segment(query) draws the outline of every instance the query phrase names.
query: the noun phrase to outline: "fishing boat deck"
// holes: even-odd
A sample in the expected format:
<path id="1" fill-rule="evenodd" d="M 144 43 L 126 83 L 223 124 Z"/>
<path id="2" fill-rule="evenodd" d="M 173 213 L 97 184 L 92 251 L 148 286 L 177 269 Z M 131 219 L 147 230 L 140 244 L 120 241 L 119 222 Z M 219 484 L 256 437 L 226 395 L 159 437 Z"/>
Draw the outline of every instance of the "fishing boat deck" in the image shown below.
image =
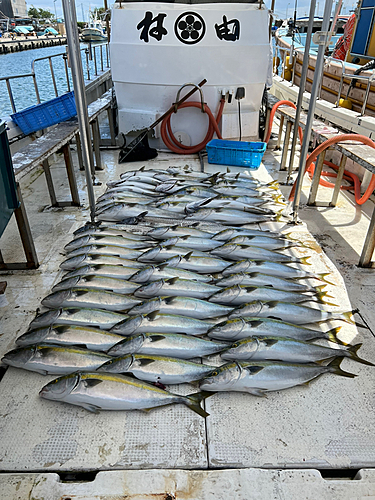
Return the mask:
<path id="1" fill-rule="evenodd" d="M 371 469 L 375 466 L 374 405 L 374 368 L 345 359 L 341 367 L 358 375 L 354 380 L 327 374 L 309 385 L 269 394 L 265 399 L 239 393 L 215 394 L 205 401 L 210 417 L 203 419 L 182 405 L 176 405 L 149 412 L 104 412 L 94 415 L 81 408 L 39 399 L 38 392 L 53 377 L 2 366 L 3 377 L 0 382 L 1 416 L 0 488 L 6 493 L 1 498 L 24 498 L 31 493 L 33 498 L 71 498 L 102 498 L 106 495 L 128 494 L 130 498 L 206 498 L 232 496 L 238 487 L 238 498 L 324 498 L 351 499 L 374 495 L 375 474 L 372 469 L 355 474 L 360 469 Z M 303 248 L 294 251 L 300 256 L 311 255 L 311 271 L 317 273 L 330 272 L 332 284 L 326 287 L 337 306 L 328 309 L 344 311 L 359 309 L 354 318 L 368 328 L 360 328 L 341 322 L 329 322 L 322 330 L 341 325 L 340 338 L 351 343 L 364 342 L 359 355 L 375 363 L 374 270 L 357 268 L 357 264 L 373 207 L 371 200 L 361 207 L 356 206 L 351 193 L 341 192 L 336 208 L 312 208 L 306 206 L 310 180 L 305 178 L 300 215 L 302 223 L 297 226 L 274 223 L 267 226 L 277 227 L 312 245 L 314 250 Z M 6 293 L 0 297 L 2 324 L 0 356 L 13 347 L 15 338 L 25 332 L 42 299 L 62 276 L 58 266 L 65 258 L 61 248 L 72 239 L 72 233 L 89 218 L 84 174 L 77 169 L 77 184 L 83 207 L 51 208 L 42 168 L 21 179 L 22 189 L 41 266 L 38 270 L 1 273 L 2 279 L 8 282 Z M 96 173 L 103 185 L 94 187 L 97 197 L 105 190 L 105 181 L 118 178 L 121 171 L 142 167 L 145 163 L 117 164 L 118 151 L 104 151 L 103 156 L 104 171 Z M 281 153 L 272 151 L 272 141 L 260 168 L 253 176 L 262 180 L 285 179 L 285 172 L 279 172 Z M 2 238 L 2 250 L 5 261 L 22 259 L 22 249 L 12 220 Z M 146 168 L 188 165 L 200 171 L 197 157 L 183 157 L 165 153 L 146 163 Z M 100 471 L 95 480 L 85 486 L 60 482 L 66 473 L 84 473 L 88 471 Z M 64 179 L 64 164 L 61 158 L 50 168 L 55 179 Z M 197 391 L 196 384 L 172 387 L 184 394 Z M 331 190 L 320 187 L 320 199 L 330 199 Z M 226 167 L 204 164 L 209 172 L 224 171 Z M 325 481 L 318 469 L 327 477 L 345 477 L 345 481 Z M 291 186 L 280 186 L 286 196 Z M 69 188 L 62 182 L 60 195 Z M 355 476 L 358 481 L 348 481 Z"/>

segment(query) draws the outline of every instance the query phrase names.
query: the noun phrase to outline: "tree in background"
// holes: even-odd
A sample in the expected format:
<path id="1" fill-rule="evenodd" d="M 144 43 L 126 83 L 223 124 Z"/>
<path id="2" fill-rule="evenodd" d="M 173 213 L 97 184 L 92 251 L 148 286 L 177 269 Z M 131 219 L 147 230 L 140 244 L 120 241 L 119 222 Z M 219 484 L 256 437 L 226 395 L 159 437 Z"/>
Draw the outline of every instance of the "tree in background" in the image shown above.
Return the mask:
<path id="1" fill-rule="evenodd" d="M 104 7 L 100 7 L 100 8 L 95 7 L 93 11 L 94 17 L 96 14 L 99 19 L 103 17 L 105 13 L 105 9 Z"/>
<path id="2" fill-rule="evenodd" d="M 30 18 L 39 19 L 49 19 L 56 18 L 54 14 L 48 10 L 47 10 L 40 8 L 35 8 L 32 4 L 32 6 L 28 11 L 28 15 Z"/>

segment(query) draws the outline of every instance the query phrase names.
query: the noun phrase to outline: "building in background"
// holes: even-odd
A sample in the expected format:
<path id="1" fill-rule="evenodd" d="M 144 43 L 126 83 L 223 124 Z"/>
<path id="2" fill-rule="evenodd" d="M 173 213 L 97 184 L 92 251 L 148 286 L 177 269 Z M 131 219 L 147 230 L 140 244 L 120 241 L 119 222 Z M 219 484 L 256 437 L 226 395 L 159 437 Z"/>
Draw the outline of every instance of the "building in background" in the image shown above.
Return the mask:
<path id="1" fill-rule="evenodd" d="M 27 18 L 27 6 L 25 0 L 0 0 L 0 18 L 8 17 L 9 18 Z"/>

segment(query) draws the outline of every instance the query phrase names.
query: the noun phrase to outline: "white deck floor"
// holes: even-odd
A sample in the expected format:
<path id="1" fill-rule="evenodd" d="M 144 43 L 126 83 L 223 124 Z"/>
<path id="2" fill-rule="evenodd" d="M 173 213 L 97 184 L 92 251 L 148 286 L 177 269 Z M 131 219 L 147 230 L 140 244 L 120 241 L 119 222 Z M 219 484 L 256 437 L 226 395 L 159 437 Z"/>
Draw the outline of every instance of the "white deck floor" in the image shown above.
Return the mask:
<path id="1" fill-rule="evenodd" d="M 185 492 L 183 498 L 229 498 L 236 487 L 240 493 L 232 498 L 375 498 L 375 478 L 373 472 L 362 473 L 363 479 L 358 481 L 330 482 L 329 489 L 317 471 L 299 472 L 291 469 L 359 469 L 375 467 L 374 398 L 375 368 L 344 360 L 343 368 L 359 375 L 354 380 L 327 374 L 307 386 L 270 394 L 267 398 L 257 398 L 244 394 L 216 394 L 205 402 L 210 416 L 205 420 L 181 405 L 158 409 L 147 414 L 140 412 L 105 412 L 95 415 L 74 406 L 42 400 L 37 396 L 41 387 L 54 378 L 12 368 L 8 369 L 0 382 L 0 492 L 0 498 L 27 498 L 16 492 L 17 480 L 33 498 L 59 498 L 63 495 L 78 498 L 99 498 L 100 477 L 113 484 L 112 495 L 129 493 L 137 498 L 170 498 L 160 493 Z M 372 200 L 360 209 L 354 205 L 351 194 L 343 193 L 335 209 L 301 208 L 300 215 L 305 224 L 285 227 L 285 232 L 296 231 L 301 239 L 315 243 L 316 251 L 301 249 L 300 255 L 312 255 L 312 272 L 332 272 L 331 280 L 337 285 L 326 287 L 341 311 L 358 308 L 357 321 L 366 323 L 370 329 L 357 328 L 341 322 L 331 322 L 330 327 L 344 325 L 339 336 L 352 343 L 364 342 L 359 355 L 375 363 L 374 269 L 359 269 L 357 265 L 373 205 Z M 14 347 L 14 338 L 25 332 L 42 299 L 60 278 L 58 266 L 65 259 L 61 249 L 72 237 L 72 232 L 89 218 L 83 173 L 77 171 L 79 191 L 85 208 L 50 209 L 44 175 L 24 178 L 21 185 L 41 265 L 37 271 L 22 271 L 0 275 L 9 283 L 5 295 L 0 296 L 2 323 L 0 342 L 0 355 Z M 113 471 L 118 469 L 135 471 L 113 476 L 97 476 L 95 494 L 68 486 L 60 488 L 56 472 Z M 21 260 L 23 256 L 14 224 L 10 224 L 0 242 L 5 260 Z M 104 191 L 106 180 L 118 178 L 125 167 L 116 163 L 117 152 L 103 152 L 106 171 L 97 174 L 103 185 L 94 189 L 97 197 Z M 264 156 L 264 165 L 254 174 L 259 178 L 285 178 L 278 170 L 279 155 L 271 151 Z M 147 162 L 147 167 L 188 164 L 199 170 L 199 162 L 192 158 L 161 154 L 158 161 Z M 59 197 L 67 196 L 65 173 L 60 161 L 52 170 L 53 177 L 62 181 Z M 184 393 L 195 392 L 197 386 L 178 386 Z M 289 472 L 252 470 L 251 468 L 274 469 L 289 468 Z M 164 469 L 143 474 L 139 481 L 136 470 Z M 214 172 L 225 167 L 207 165 L 207 170 Z M 329 195 L 327 188 L 320 188 L 321 198 Z M 193 489 L 188 481 L 196 481 L 201 489 Z M 196 471 L 183 473 L 171 469 L 191 469 Z M 238 471 L 200 471 L 220 468 Z M 263 490 L 252 489 L 255 480 Z M 41 486 L 41 477 L 51 489 Z M 144 164 L 130 164 L 131 170 Z M 305 191 L 310 183 L 305 179 Z M 276 490 L 270 485 L 276 482 Z"/>

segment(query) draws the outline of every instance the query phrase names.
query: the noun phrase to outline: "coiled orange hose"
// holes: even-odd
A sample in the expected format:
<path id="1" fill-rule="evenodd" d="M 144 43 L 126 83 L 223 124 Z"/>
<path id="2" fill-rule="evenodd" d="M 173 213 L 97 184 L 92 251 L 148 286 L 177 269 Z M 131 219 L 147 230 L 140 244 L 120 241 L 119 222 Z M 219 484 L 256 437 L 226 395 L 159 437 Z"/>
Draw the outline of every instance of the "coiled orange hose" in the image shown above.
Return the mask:
<path id="1" fill-rule="evenodd" d="M 358 141 L 375 149 L 375 142 L 365 136 L 356 134 L 342 134 L 328 140 L 318 146 L 307 158 L 305 166 L 305 170 L 312 178 L 315 168 L 315 162 L 319 154 L 333 144 L 353 140 Z M 361 183 L 357 175 L 345 170 L 343 178 L 348 181 L 352 181 L 354 185 L 355 200 L 357 204 L 362 205 L 368 200 L 375 188 L 375 176 L 373 173 L 370 183 L 362 197 L 361 196 Z M 287 105 L 296 110 L 296 106 L 292 102 L 284 100 L 275 104 L 271 111 L 268 130 L 265 142 L 269 141 L 271 135 L 273 119 L 278 107 L 282 105 Z M 319 184 L 328 187 L 333 188 L 334 184 L 320 178 Z M 289 200 L 293 201 L 296 187 L 296 180 L 289 195 Z M 338 177 L 335 173 L 324 171 L 321 174 L 327 177 Z M 328 161 L 324 161 L 324 164 L 329 166 L 338 171 L 338 166 Z M 301 127 L 298 128 L 300 143 L 302 143 L 303 136 Z M 341 186 L 341 189 L 351 190 L 353 186 Z"/>
<path id="2" fill-rule="evenodd" d="M 209 118 L 209 125 L 206 136 L 202 142 L 194 146 L 186 146 L 177 141 L 173 134 L 171 126 L 171 114 L 162 121 L 161 128 L 161 136 L 166 146 L 172 151 L 179 154 L 192 154 L 201 151 L 212 138 L 215 132 L 218 138 L 222 139 L 218 124 L 220 121 L 225 103 L 225 99 L 221 99 L 218 113 L 216 119 L 214 117 L 209 107 L 204 103 L 204 110 Z M 188 101 L 179 106 L 179 109 L 190 107 L 195 107 L 201 109 L 202 106 L 200 102 L 192 102 Z"/>

